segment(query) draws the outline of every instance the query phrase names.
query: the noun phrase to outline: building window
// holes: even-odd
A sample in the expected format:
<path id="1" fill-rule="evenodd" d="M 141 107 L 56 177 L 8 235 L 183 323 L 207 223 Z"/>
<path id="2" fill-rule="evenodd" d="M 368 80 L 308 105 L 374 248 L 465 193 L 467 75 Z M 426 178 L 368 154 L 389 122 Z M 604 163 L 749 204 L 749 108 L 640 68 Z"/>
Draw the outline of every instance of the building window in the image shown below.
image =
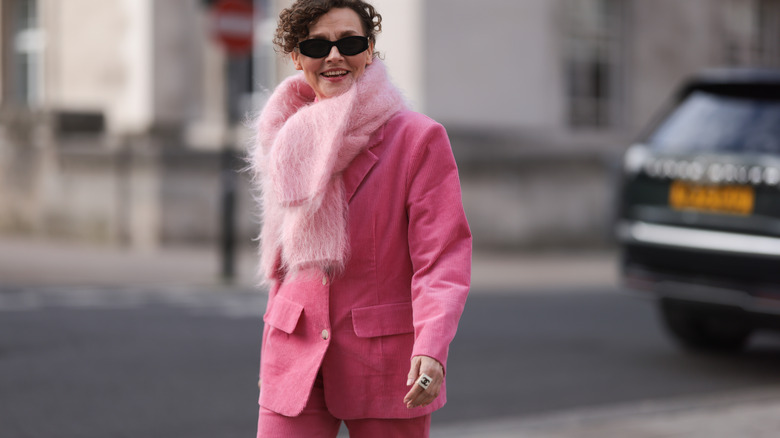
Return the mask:
<path id="1" fill-rule="evenodd" d="M 567 34 L 565 56 L 568 104 L 568 122 L 573 127 L 606 128 L 617 124 L 617 97 L 621 47 L 622 2 L 618 0 L 566 0 Z"/>
<path id="2" fill-rule="evenodd" d="M 739 66 L 780 66 L 780 0 L 729 0 L 725 9 L 725 59 L 728 64 Z"/>
<path id="3" fill-rule="evenodd" d="M 42 82 L 40 78 L 41 68 L 40 62 L 43 43 L 42 33 L 38 24 L 38 0 L 18 0 L 13 3 L 12 18 L 12 28 L 11 53 L 12 65 L 10 74 L 12 95 L 15 101 L 29 105 L 34 105 L 39 101 L 41 92 L 40 86 Z"/>

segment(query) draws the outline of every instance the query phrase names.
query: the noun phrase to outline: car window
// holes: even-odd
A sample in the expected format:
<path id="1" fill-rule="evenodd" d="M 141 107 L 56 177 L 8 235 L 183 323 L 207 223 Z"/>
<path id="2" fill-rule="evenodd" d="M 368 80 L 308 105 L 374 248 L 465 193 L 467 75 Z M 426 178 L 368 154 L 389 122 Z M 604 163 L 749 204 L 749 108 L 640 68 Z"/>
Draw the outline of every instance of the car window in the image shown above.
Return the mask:
<path id="1" fill-rule="evenodd" d="M 660 125 L 651 135 L 647 143 L 657 150 L 678 153 L 719 152 L 740 152 L 780 154 L 780 102 L 723 96 L 701 91 L 696 91 L 689 95 Z"/>

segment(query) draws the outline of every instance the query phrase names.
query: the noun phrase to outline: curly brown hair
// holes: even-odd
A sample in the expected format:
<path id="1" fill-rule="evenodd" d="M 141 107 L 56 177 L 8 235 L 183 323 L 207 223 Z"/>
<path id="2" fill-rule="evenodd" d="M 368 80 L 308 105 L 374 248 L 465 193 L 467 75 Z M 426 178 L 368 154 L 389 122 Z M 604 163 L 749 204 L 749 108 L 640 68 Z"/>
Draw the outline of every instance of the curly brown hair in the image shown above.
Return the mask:
<path id="1" fill-rule="evenodd" d="M 355 11 L 361 20 L 365 35 L 374 45 L 376 41 L 376 36 L 381 30 L 381 24 L 382 18 L 372 5 L 361 0 L 296 0 L 292 6 L 281 11 L 278 24 L 273 42 L 276 46 L 278 51 L 285 55 L 293 52 L 300 41 L 305 40 L 308 35 L 310 27 L 323 15 L 334 8 L 349 8 Z"/>

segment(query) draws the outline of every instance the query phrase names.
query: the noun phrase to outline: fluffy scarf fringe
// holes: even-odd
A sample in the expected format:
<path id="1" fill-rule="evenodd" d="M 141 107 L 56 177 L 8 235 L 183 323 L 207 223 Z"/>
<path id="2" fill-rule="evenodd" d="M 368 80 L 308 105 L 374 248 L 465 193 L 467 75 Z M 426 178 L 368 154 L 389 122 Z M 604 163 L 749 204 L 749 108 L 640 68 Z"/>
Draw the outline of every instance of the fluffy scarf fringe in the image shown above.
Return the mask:
<path id="1" fill-rule="evenodd" d="M 257 137 L 250 149 L 250 164 L 256 189 L 259 189 L 263 224 L 260 236 L 260 278 L 266 283 L 282 275 L 289 275 L 307 268 L 316 267 L 329 272 L 342 272 L 349 255 L 349 241 L 347 229 L 348 207 L 341 175 L 355 157 L 367 147 L 370 136 L 391 117 L 406 106 L 401 94 L 389 81 L 382 60 L 374 59 L 353 87 L 339 96 L 315 101 L 315 94 L 301 73 L 286 79 L 273 92 L 256 122 Z"/>

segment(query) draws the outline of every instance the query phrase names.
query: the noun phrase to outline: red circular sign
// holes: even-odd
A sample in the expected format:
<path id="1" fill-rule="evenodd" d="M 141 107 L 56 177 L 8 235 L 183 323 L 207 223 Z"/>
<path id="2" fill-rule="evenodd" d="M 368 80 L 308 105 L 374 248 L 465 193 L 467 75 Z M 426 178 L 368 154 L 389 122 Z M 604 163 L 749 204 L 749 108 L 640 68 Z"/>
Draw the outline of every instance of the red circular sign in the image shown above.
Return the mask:
<path id="1" fill-rule="evenodd" d="M 254 21 L 253 16 L 253 8 L 251 2 L 246 0 L 220 0 L 214 6 L 212 10 L 212 31 L 215 38 L 222 43 L 231 54 L 245 54 L 251 51 L 253 40 Z"/>

